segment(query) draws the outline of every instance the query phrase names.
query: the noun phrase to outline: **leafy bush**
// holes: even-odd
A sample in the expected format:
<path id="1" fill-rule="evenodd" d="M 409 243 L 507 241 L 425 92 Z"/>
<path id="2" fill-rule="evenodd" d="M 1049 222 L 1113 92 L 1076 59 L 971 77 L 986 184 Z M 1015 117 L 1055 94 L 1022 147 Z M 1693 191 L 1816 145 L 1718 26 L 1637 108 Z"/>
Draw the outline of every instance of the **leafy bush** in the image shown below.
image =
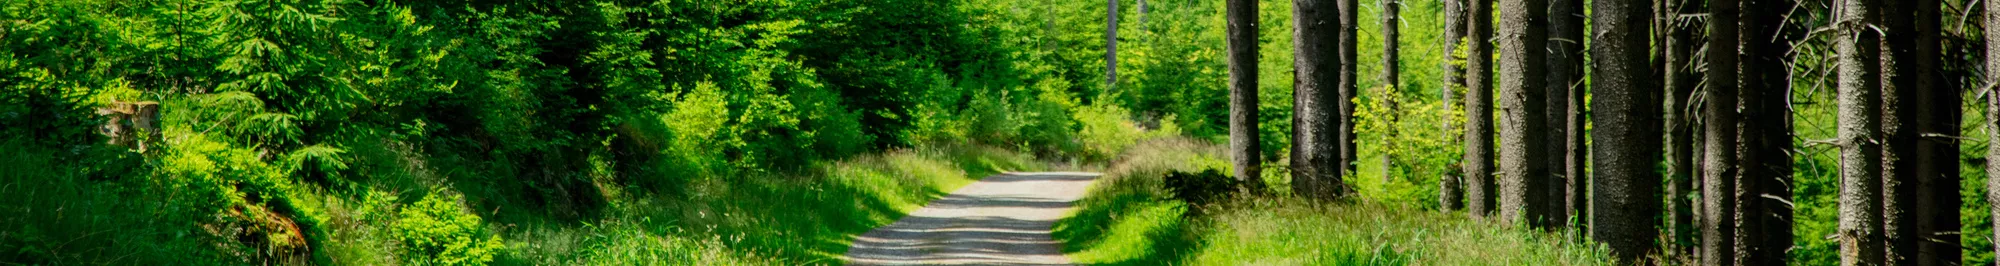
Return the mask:
<path id="1" fill-rule="evenodd" d="M 1214 169 L 1209 169 L 1199 173 L 1190 173 L 1178 171 L 1172 171 L 1163 177 L 1166 190 L 1171 194 L 1172 198 L 1184 202 L 1195 210 L 1188 212 L 1192 215 L 1201 213 L 1213 205 L 1231 199 L 1240 188 L 1240 182 Z"/>
<path id="2" fill-rule="evenodd" d="M 394 233 L 403 245 L 406 261 L 427 265 L 483 265 L 491 261 L 495 254 L 502 251 L 501 239 L 487 231 L 479 216 L 464 211 L 460 206 L 461 196 L 440 190 L 434 192 L 413 204 L 403 207 L 396 222 Z"/>

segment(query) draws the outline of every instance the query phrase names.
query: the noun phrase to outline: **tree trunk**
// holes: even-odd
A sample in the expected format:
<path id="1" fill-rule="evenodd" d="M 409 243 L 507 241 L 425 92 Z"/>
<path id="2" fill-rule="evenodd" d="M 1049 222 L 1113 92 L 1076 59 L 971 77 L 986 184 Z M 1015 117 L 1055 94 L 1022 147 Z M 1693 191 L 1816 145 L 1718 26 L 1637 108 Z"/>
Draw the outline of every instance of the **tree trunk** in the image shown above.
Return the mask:
<path id="1" fill-rule="evenodd" d="M 1703 188 L 1702 265 L 1731 265 L 1734 257 L 1734 197 L 1737 173 L 1736 156 L 1737 129 L 1736 116 L 1737 93 L 1736 82 L 1738 73 L 1737 64 L 1737 31 L 1738 5 L 1737 0 L 1708 0 L 1710 6 L 1707 75 L 1704 110 L 1705 123 L 1705 134 Z"/>
<path id="2" fill-rule="evenodd" d="M 1358 64 L 1356 51 L 1358 43 L 1356 27 L 1358 27 L 1357 14 L 1360 10 L 1356 4 L 1356 0 L 1336 0 L 1338 7 L 1339 21 L 1336 26 L 1339 30 L 1339 79 L 1337 84 L 1339 113 L 1338 167 L 1336 169 L 1344 174 L 1354 172 L 1357 165 L 1355 123 L 1354 115 L 1357 80 L 1356 79 L 1356 68 Z"/>
<path id="3" fill-rule="evenodd" d="M 1547 7 L 1545 0 L 1501 0 L 1502 26 L 1499 41 L 1501 48 L 1500 102 L 1503 116 L 1499 135 L 1505 145 L 1500 145 L 1501 186 L 1501 216 L 1508 221 L 1524 221 L 1532 227 L 1540 228 L 1549 224 L 1548 162 L 1546 110 L 1546 88 L 1538 85 L 1544 80 L 1546 67 Z"/>
<path id="4" fill-rule="evenodd" d="M 1882 157 L 1882 226 L 1884 234 L 1884 262 L 1893 265 L 1914 265 L 1917 248 L 1917 234 L 1913 212 L 1916 195 L 1915 146 L 1918 138 L 1915 126 L 1916 91 L 1915 79 L 1920 72 L 1913 57 L 1916 44 L 1914 18 L 1915 0 L 1899 0 L 1877 5 L 1882 28 L 1880 63 L 1882 109 L 1880 116 L 1883 136 Z"/>
<path id="5" fill-rule="evenodd" d="M 1737 108 L 1741 113 L 1739 123 L 1739 168 L 1736 192 L 1736 230 L 1732 236 L 1736 242 L 1734 263 L 1738 265 L 1785 265 L 1785 251 L 1791 247 L 1791 216 L 1793 210 L 1789 208 L 1792 158 L 1788 153 L 1792 146 L 1792 140 L 1788 106 L 1790 83 L 1784 56 L 1790 53 L 1791 34 L 1781 29 L 1785 18 L 1781 12 L 1744 12 L 1740 18 L 1739 57 L 1739 88 Z M 1789 10 L 1792 6 L 1782 0 L 1749 0 L 1740 2 L 1742 11 L 1769 10 Z"/>
<path id="6" fill-rule="evenodd" d="M 1295 152 L 1293 178 L 1311 182 L 1303 182 L 1304 195 L 1315 199 L 1326 200 L 1336 198 L 1343 194 L 1338 157 L 1338 130 L 1340 126 L 1331 109 L 1336 108 L 1335 93 L 1325 87 L 1337 83 L 1337 72 L 1340 68 L 1335 60 L 1328 60 L 1330 55 L 1337 52 L 1338 12 L 1334 4 L 1324 0 L 1293 0 L 1295 95 L 1294 111 L 1297 123 L 1294 132 L 1293 148 Z"/>
<path id="7" fill-rule="evenodd" d="M 1919 245 L 1917 265 L 1930 266 L 1957 265 L 1962 261 L 1962 252 L 1957 245 L 1960 241 L 1960 187 L 1958 149 L 1959 128 L 1961 119 L 1962 94 L 1956 87 L 1942 82 L 1941 53 L 1940 0 L 1918 0 L 1915 11 L 1917 40 L 1916 58 L 1918 67 L 1923 70 L 1917 80 L 1919 106 L 1917 111 L 1919 136 L 1917 151 L 1918 198 L 1916 198 Z"/>
<path id="8" fill-rule="evenodd" d="M 1583 0 L 1550 0 L 1548 9 L 1549 35 L 1546 42 L 1548 48 L 1546 82 L 1546 119 L 1549 129 L 1548 136 L 1559 137 L 1548 141 L 1548 162 L 1551 173 L 1548 190 L 1551 220 L 1558 225 L 1568 223 L 1572 214 L 1583 218 L 1585 200 L 1583 196 L 1582 151 L 1579 147 L 1582 143 L 1581 132 L 1576 132 L 1572 125 L 1581 125 L 1580 121 L 1572 120 L 1572 113 L 1581 115 L 1581 108 L 1572 106 L 1581 103 L 1571 101 L 1581 95 L 1583 85 Z"/>
<path id="9" fill-rule="evenodd" d="M 1987 80 L 1982 89 L 1987 96 L 1987 111 L 1985 121 L 1986 132 L 2000 132 L 2000 96 L 2000 81 L 2000 1 L 1984 1 L 1984 27 Z M 1989 215 L 1993 229 L 1993 239 L 2000 239 L 2000 145 L 1988 145 L 1985 168 L 1987 180 L 1986 185 L 1987 191 L 1986 200 L 1989 205 Z M 2000 143 L 2000 134 L 1987 134 L 1988 143 Z M 1994 245 L 1992 252 L 2000 255 L 2000 245 Z"/>
<path id="10" fill-rule="evenodd" d="M 1105 59 L 1106 75 L 1105 91 L 1107 95 L 1116 90 L 1117 81 L 1116 66 L 1117 66 L 1116 51 L 1118 42 L 1117 37 L 1118 11 L 1119 11 L 1118 0 L 1107 0 L 1107 19 L 1105 35 L 1106 43 Z"/>
<path id="11" fill-rule="evenodd" d="M 1882 265 L 1884 261 L 1881 195 L 1882 162 L 1879 130 L 1881 114 L 1879 67 L 1880 40 L 1876 27 L 1878 2 L 1874 0 L 1841 0 L 1837 18 L 1838 34 L 1836 48 L 1838 55 L 1838 139 L 1842 146 L 1840 175 L 1841 179 L 1839 234 L 1842 265 Z"/>
<path id="12" fill-rule="evenodd" d="M 1257 0 L 1227 0 L 1226 7 L 1230 103 L 1230 152 L 1235 178 L 1245 183 L 1249 190 L 1260 192 L 1265 190 L 1260 175 L 1261 163 L 1258 130 L 1258 110 L 1257 77 L 1258 53 Z"/>
<path id="13" fill-rule="evenodd" d="M 1492 56 L 1491 52 L 1492 24 L 1492 4 L 1490 0 L 1469 0 L 1468 31 L 1467 87 L 1465 109 L 1466 122 L 1464 162 L 1465 179 L 1468 185 L 1467 192 L 1468 209 L 1474 217 L 1486 217 L 1494 212 L 1496 197 L 1493 175 L 1493 154 L 1492 83 Z"/>
<path id="14" fill-rule="evenodd" d="M 1386 142 L 1395 142 L 1398 116 L 1401 112 L 1397 101 L 1401 91 L 1401 87 L 1399 83 L 1399 49 L 1398 45 L 1399 35 L 1399 22 L 1400 0 L 1381 0 L 1382 8 L 1381 20 L 1383 41 L 1383 50 L 1381 79 L 1386 89 L 1383 100 L 1388 110 L 1388 126 L 1385 130 L 1385 145 L 1392 145 Z M 1394 154 L 1385 149 L 1381 158 L 1382 169 L 1381 176 L 1384 185 L 1393 181 Z"/>
<path id="15" fill-rule="evenodd" d="M 1589 132 L 1598 145 L 1593 146 L 1595 177 L 1590 179 L 1592 192 L 1589 229 L 1592 239 L 1605 243 L 1621 262 L 1631 264 L 1640 262 L 1653 250 L 1657 235 L 1661 177 L 1654 168 L 1661 158 L 1659 88 L 1651 75 L 1649 40 L 1652 6 L 1644 2 L 1628 0 L 1594 0 L 1592 6 L 1594 14 L 1591 53 L 1594 57 L 1592 82 L 1596 89 L 1591 103 L 1592 119 L 1597 128 Z"/>
<path id="16" fill-rule="evenodd" d="M 1462 47 L 1460 43 L 1465 40 L 1466 26 L 1464 0 L 1444 0 L 1445 24 L 1445 48 L 1444 73 L 1445 85 L 1441 87 L 1440 93 L 1445 114 L 1451 113 L 1454 101 L 1453 96 L 1456 90 L 1465 86 L 1465 69 L 1458 64 L 1458 60 L 1465 60 L 1457 55 Z M 1447 174 L 1440 177 L 1440 193 L 1441 209 L 1448 211 L 1462 209 L 1464 205 L 1463 173 L 1458 174 Z M 1451 119 L 1442 119 L 1441 128 L 1448 137 L 1453 131 Z"/>
<path id="17" fill-rule="evenodd" d="M 1699 239 L 1695 223 L 1694 188 L 1696 142 L 1695 133 L 1694 100 L 1698 97 L 1696 88 L 1701 78 L 1698 70 L 1694 47 L 1698 45 L 1697 32 L 1703 30 L 1698 26 L 1701 20 L 1680 18 L 1683 14 L 1700 13 L 1700 0 L 1666 0 L 1665 23 L 1667 33 L 1664 42 L 1665 61 L 1663 69 L 1665 98 L 1664 114 L 1666 138 L 1667 194 L 1668 225 L 1665 230 L 1674 249 L 1666 250 L 1668 254 L 1694 254 Z"/>

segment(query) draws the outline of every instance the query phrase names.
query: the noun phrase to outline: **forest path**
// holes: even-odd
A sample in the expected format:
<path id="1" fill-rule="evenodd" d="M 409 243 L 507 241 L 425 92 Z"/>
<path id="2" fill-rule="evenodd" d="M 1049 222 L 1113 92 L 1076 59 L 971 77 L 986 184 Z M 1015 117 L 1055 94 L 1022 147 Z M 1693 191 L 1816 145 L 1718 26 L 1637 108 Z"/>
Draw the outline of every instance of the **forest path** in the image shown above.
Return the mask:
<path id="1" fill-rule="evenodd" d="M 873 230 L 856 238 L 846 255 L 849 265 L 1067 265 L 1071 262 L 1062 252 L 1062 244 L 1051 237 L 1053 223 L 1067 215 L 1075 202 L 1084 195 L 1088 186 L 1101 174 L 1082 172 L 1029 172 L 1003 174 L 987 177 L 936 200 L 896 222 Z"/>

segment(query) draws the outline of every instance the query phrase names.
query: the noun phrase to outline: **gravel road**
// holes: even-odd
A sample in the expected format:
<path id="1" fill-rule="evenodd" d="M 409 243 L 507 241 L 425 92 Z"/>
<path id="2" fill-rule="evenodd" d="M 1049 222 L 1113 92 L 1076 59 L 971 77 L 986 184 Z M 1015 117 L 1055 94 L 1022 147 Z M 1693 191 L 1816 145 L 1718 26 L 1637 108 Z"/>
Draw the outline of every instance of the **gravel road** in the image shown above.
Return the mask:
<path id="1" fill-rule="evenodd" d="M 1100 174 L 1080 172 L 1034 172 L 1030 173 L 1009 173 L 987 177 L 932 202 L 894 223 L 871 231 L 855 239 L 846 255 L 849 265 L 1068 265 L 1071 261 L 1062 254 L 1062 244 L 1050 236 L 1052 224 L 1067 215 L 1073 203 L 1085 194 L 1087 187 Z"/>

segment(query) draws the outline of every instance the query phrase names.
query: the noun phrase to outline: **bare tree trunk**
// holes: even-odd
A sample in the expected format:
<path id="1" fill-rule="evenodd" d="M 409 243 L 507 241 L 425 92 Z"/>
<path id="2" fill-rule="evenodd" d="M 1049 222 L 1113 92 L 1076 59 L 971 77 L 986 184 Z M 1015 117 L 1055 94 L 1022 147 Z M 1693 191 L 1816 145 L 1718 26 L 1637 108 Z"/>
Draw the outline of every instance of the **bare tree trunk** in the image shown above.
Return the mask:
<path id="1" fill-rule="evenodd" d="M 1334 91 L 1328 90 L 1327 85 L 1332 85 L 1338 80 L 1337 72 L 1340 68 L 1335 60 L 1328 60 L 1330 55 L 1337 52 L 1338 12 L 1334 4 L 1324 0 L 1293 0 L 1295 89 L 1295 115 L 1297 123 L 1293 143 L 1295 152 L 1293 176 L 1295 180 L 1309 180 L 1306 195 L 1314 199 L 1327 200 L 1342 196 L 1342 174 L 1338 165 L 1338 119 L 1333 116 L 1332 108 L 1337 108 Z"/>
<path id="2" fill-rule="evenodd" d="M 1397 100 L 1400 95 L 1401 89 L 1399 82 L 1399 47 L 1397 46 L 1399 38 L 1399 21 L 1400 1 L 1394 0 L 1381 0 L 1382 8 L 1381 20 L 1383 40 L 1383 50 L 1381 79 L 1386 89 L 1383 98 L 1388 111 L 1389 126 L 1386 130 L 1385 142 L 1394 141 L 1397 133 L 1396 122 L 1401 111 Z M 1393 181 L 1394 155 L 1385 149 L 1381 159 L 1382 170 L 1381 175 L 1382 181 L 1386 184 Z"/>
<path id="3" fill-rule="evenodd" d="M 1572 213 L 1583 218 L 1584 206 L 1587 202 L 1583 197 L 1582 152 L 1580 148 L 1582 132 L 1575 132 L 1571 125 L 1581 125 L 1580 121 L 1572 120 L 1572 114 L 1581 114 L 1582 108 L 1571 106 L 1582 103 L 1572 101 L 1572 95 L 1581 96 L 1584 76 L 1583 33 L 1583 0 L 1551 0 L 1548 7 L 1549 35 L 1546 42 L 1548 48 L 1546 82 L 1546 120 L 1550 130 L 1547 135 L 1559 138 L 1548 141 L 1548 156 L 1553 157 L 1548 162 L 1551 173 L 1548 190 L 1551 220 L 1557 225 L 1563 225 L 1569 222 Z M 1579 218 L 1578 226 L 1585 224 Z"/>
<path id="4" fill-rule="evenodd" d="M 1538 81 L 1544 81 L 1546 68 L 1547 8 L 1545 0 L 1501 0 L 1502 28 L 1499 40 L 1502 58 L 1500 65 L 1500 102 L 1503 116 L 1499 134 L 1504 144 L 1500 147 L 1501 186 L 1501 216 L 1507 221 L 1524 221 L 1532 227 L 1542 228 L 1550 224 L 1547 183 L 1549 173 L 1546 113 L 1546 88 L 1537 85 Z"/>
<path id="5" fill-rule="evenodd" d="M 1445 55 L 1444 66 L 1445 85 L 1441 87 L 1440 93 L 1445 113 L 1449 114 L 1454 104 L 1453 95 L 1456 90 L 1465 86 L 1465 69 L 1459 66 L 1456 61 L 1465 60 L 1457 55 L 1462 48 L 1459 44 L 1464 41 L 1466 33 L 1465 7 L 1464 0 L 1444 0 L 1445 24 Z M 1447 174 L 1440 177 L 1440 193 L 1441 209 L 1449 211 L 1463 208 L 1464 204 L 1463 173 L 1458 174 Z M 1449 136 L 1453 132 L 1452 119 L 1442 119 L 1441 129 Z"/>
<path id="6" fill-rule="evenodd" d="M 1838 66 L 1839 141 L 1843 147 L 1841 157 L 1841 184 L 1839 231 L 1842 265 L 1880 265 L 1884 263 L 1881 193 L 1882 167 L 1880 137 L 1881 98 L 1879 71 L 1880 35 L 1876 29 L 1878 1 L 1872 0 L 1841 0 L 1837 16 L 1839 35 L 1837 42 Z"/>
<path id="7" fill-rule="evenodd" d="M 1957 244 L 1961 243 L 1960 234 L 1960 185 L 1958 152 L 1958 138 L 1961 118 L 1962 95 L 1955 85 L 1942 83 L 1941 53 L 1940 0 L 1918 0 L 1915 11 L 1917 38 L 1916 59 L 1919 68 L 1927 72 L 1919 74 L 1917 83 L 1919 107 L 1916 117 L 1920 134 L 1917 149 L 1918 198 L 1916 198 L 1919 245 L 1917 265 L 1930 266 L 1959 265 L 1963 255 Z"/>
<path id="8" fill-rule="evenodd" d="M 1916 195 L 1915 148 L 1918 137 L 1915 126 L 1916 92 L 1915 78 L 1921 71 L 1913 64 L 1916 41 L 1914 20 L 1909 16 L 1914 15 L 1916 0 L 1897 0 L 1878 5 L 1882 29 L 1881 34 L 1880 68 L 1882 99 L 1881 122 L 1883 138 L 1882 154 L 1882 226 L 1884 234 L 1884 262 L 1893 265 L 1914 265 L 1917 248 L 1917 233 L 1913 211 Z"/>
<path id="9" fill-rule="evenodd" d="M 1471 214 L 1476 217 L 1486 217 L 1494 212 L 1496 199 L 1493 175 L 1493 154 L 1492 83 L 1492 56 L 1491 52 L 1492 24 L 1492 4 L 1490 0 L 1469 0 L 1468 31 L 1467 87 L 1465 108 L 1466 124 L 1464 162 L 1468 207 Z"/>
<path id="10" fill-rule="evenodd" d="M 1652 5 L 1645 2 L 1629 0 L 1594 0 L 1592 6 L 1594 14 L 1591 53 L 1594 57 L 1592 82 L 1596 88 L 1591 105 L 1594 115 L 1591 119 L 1598 128 L 1589 132 L 1598 145 L 1593 145 L 1595 177 L 1591 178 L 1590 231 L 1591 238 L 1604 243 L 1622 263 L 1633 264 L 1641 262 L 1655 247 L 1657 234 L 1661 176 L 1654 168 L 1661 159 L 1660 121 L 1661 117 L 1660 88 L 1653 80 L 1649 56 Z"/>
<path id="11" fill-rule="evenodd" d="M 1339 78 L 1338 82 L 1339 130 L 1339 157 L 1337 170 L 1344 174 L 1354 172 L 1357 165 L 1355 123 L 1354 115 L 1357 80 L 1356 75 L 1358 63 L 1356 51 L 1358 43 L 1356 27 L 1358 27 L 1357 14 L 1360 10 L 1356 4 L 1356 0 L 1335 0 L 1338 6 L 1339 16 L 1337 27 L 1339 31 Z"/>
<path id="12" fill-rule="evenodd" d="M 2000 135 L 1990 132 L 2000 132 L 2000 96 L 2000 77 L 2000 1 L 1984 1 L 1984 33 L 1986 44 L 1986 84 L 1979 90 L 1984 90 L 1987 97 L 1987 110 L 1984 127 L 1989 134 L 1987 135 L 1988 145 L 1985 168 L 1987 180 L 1986 186 L 1987 190 L 1986 200 L 1989 205 L 1989 216 L 1994 227 L 1992 239 L 2000 239 L 2000 145 L 1990 145 L 1994 143 L 2000 143 Z M 1992 252 L 2000 255 L 2000 245 L 1994 245 Z"/>
<path id="13" fill-rule="evenodd" d="M 1710 0 L 1709 35 L 1707 61 L 1707 82 L 1704 113 L 1705 121 L 1705 144 L 1703 188 L 1702 264 L 1728 266 L 1734 261 L 1734 197 L 1737 173 L 1736 156 L 1737 128 L 1735 107 L 1737 103 L 1737 40 L 1738 0 Z"/>
<path id="14" fill-rule="evenodd" d="M 1741 52 L 1739 67 L 1740 76 L 1737 109 L 1741 112 L 1739 122 L 1739 167 L 1736 192 L 1736 230 L 1732 236 L 1736 242 L 1734 263 L 1738 265 L 1785 265 L 1785 251 L 1791 247 L 1791 216 L 1793 210 L 1789 207 L 1792 159 L 1788 153 L 1792 146 L 1790 113 L 1788 107 L 1790 83 L 1784 56 L 1790 52 L 1791 34 L 1783 31 L 1784 15 L 1776 12 L 1744 12 L 1739 22 L 1741 31 L 1738 46 Z M 1789 10 L 1792 6 L 1784 0 L 1746 0 L 1740 2 L 1742 11 L 1769 10 Z"/>
<path id="15" fill-rule="evenodd" d="M 1108 94 L 1116 89 L 1117 81 L 1116 69 L 1117 65 L 1116 50 L 1118 42 L 1117 37 L 1118 11 L 1119 11 L 1118 0 L 1107 0 L 1107 4 L 1106 43 L 1105 61 L 1106 67 L 1106 77 L 1105 92 Z"/>
<path id="16" fill-rule="evenodd" d="M 1257 124 L 1258 120 L 1257 67 L 1258 58 L 1257 0 L 1226 0 L 1227 35 L 1230 101 L 1230 154 L 1236 179 L 1245 182 L 1250 190 L 1260 192 L 1264 190 L 1261 174 L 1261 157 Z"/>
<path id="17" fill-rule="evenodd" d="M 1666 94 L 1664 110 L 1666 139 L 1666 164 L 1668 168 L 1667 207 L 1668 215 L 1666 231 L 1673 249 L 1667 250 L 1668 254 L 1694 254 L 1700 237 L 1696 230 L 1693 196 L 1696 190 L 1692 183 L 1696 172 L 1694 158 L 1698 147 L 1695 136 L 1696 121 L 1693 102 L 1698 97 L 1696 87 L 1701 79 L 1695 59 L 1696 32 L 1703 30 L 1697 25 L 1701 20 L 1679 18 L 1684 14 L 1700 13 L 1700 0 L 1667 0 L 1663 23 L 1667 32 L 1665 41 L 1664 89 Z"/>

